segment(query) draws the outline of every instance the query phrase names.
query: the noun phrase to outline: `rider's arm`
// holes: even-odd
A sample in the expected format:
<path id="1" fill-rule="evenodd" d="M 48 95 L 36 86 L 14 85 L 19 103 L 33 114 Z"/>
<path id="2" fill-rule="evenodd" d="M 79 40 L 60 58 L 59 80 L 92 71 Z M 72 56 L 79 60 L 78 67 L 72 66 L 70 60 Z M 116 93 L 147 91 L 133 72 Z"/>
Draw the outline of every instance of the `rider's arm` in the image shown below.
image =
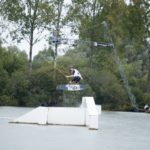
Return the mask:
<path id="1" fill-rule="evenodd" d="M 72 75 L 69 75 L 65 77 L 70 78 L 74 76 Z"/>

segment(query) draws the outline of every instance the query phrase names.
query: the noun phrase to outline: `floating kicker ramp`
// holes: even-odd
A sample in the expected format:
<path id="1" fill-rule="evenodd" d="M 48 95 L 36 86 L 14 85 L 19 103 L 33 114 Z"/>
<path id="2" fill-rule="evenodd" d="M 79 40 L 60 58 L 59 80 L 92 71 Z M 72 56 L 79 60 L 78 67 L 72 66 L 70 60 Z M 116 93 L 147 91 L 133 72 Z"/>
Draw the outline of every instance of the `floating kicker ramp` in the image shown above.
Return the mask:
<path id="1" fill-rule="evenodd" d="M 80 107 L 46 107 L 40 106 L 34 109 L 20 117 L 12 121 L 12 123 L 21 123 L 30 124 L 49 125 L 62 125 L 86 126 L 90 129 L 95 129 L 96 131 L 99 127 L 99 116 L 101 113 L 101 107 L 99 104 L 98 108 L 95 104 L 94 98 L 92 97 L 82 97 L 82 102 Z"/>

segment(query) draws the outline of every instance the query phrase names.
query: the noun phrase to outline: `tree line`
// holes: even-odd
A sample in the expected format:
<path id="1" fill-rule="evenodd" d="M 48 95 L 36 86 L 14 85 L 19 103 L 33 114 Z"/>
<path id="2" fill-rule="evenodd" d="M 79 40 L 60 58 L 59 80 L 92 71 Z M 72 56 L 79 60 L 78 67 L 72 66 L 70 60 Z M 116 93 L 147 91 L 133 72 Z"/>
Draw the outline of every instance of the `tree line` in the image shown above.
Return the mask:
<path id="1" fill-rule="evenodd" d="M 21 51 L 16 47 L 10 47 L 4 48 L 2 45 L 3 41 L 2 37 L 0 49 L 0 86 L 0 105 L 35 106 L 43 104 L 50 105 L 73 105 L 78 103 L 82 96 L 94 96 L 97 104 L 102 104 L 105 109 L 129 110 L 130 109 L 137 106 L 139 108 L 143 107 L 146 103 L 150 103 L 150 45 L 149 41 L 150 31 L 149 27 L 150 23 L 150 5 L 148 1 L 144 0 L 131 0 L 128 5 L 124 0 L 73 0 L 68 3 L 63 0 L 2 0 L 0 3 L 0 13 L 2 18 L 6 21 L 16 26 L 9 33 L 13 40 L 19 41 L 25 38 L 29 43 L 29 60 L 26 53 Z M 56 85 L 68 82 L 64 75 L 68 73 L 68 68 L 70 64 L 74 64 L 80 70 L 83 75 L 84 80 L 81 82 L 84 84 L 88 84 L 89 88 L 84 91 L 75 93 L 73 92 L 56 91 Z M 63 27 L 68 25 L 72 32 L 79 36 L 79 40 L 74 42 L 67 52 L 62 56 L 58 55 L 58 49 L 61 43 L 55 43 L 54 48 L 49 40 L 51 36 L 61 39 L 63 39 Z M 49 48 L 42 50 L 32 59 L 33 46 L 44 37 L 40 36 L 45 31 L 49 32 L 48 37 Z M 95 46 L 94 42 L 99 43 L 108 43 L 114 45 L 111 47 Z M 3 23 L 1 23 L 1 33 L 3 28 L 7 29 Z"/>

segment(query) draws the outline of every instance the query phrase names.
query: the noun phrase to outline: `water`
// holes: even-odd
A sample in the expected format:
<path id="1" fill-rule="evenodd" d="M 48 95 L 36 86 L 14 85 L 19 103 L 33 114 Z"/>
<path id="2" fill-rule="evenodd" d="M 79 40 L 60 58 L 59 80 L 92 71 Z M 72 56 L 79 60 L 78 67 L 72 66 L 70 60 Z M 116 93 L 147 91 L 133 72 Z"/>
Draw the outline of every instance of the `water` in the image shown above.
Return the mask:
<path id="1" fill-rule="evenodd" d="M 144 113 L 120 112 L 106 112 L 102 111 L 99 122 L 99 130 L 90 130 L 86 127 L 67 126 L 53 125 L 39 125 L 17 124 L 13 124 L 8 122 L 18 117 L 23 114 L 33 109 L 31 108 L 4 107 L 0 107 L 0 150 L 60 150 L 110 150 L 108 149 L 115 150 L 139 150 L 143 149 L 145 150 L 149 150 L 150 144 L 149 132 L 150 126 L 149 122 L 150 118 L 150 114 Z"/>

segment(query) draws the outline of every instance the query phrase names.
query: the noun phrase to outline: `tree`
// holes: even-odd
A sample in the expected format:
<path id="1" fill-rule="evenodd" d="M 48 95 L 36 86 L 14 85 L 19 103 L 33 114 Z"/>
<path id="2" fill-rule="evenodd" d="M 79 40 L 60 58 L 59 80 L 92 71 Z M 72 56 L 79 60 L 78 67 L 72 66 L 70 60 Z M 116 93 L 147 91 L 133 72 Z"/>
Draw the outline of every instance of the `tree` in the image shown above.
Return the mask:
<path id="1" fill-rule="evenodd" d="M 92 68 L 93 64 L 93 51 L 94 49 L 93 42 L 98 40 L 99 41 L 98 37 L 99 37 L 101 22 L 102 21 L 98 20 L 97 16 L 101 13 L 102 9 L 101 1 L 99 0 L 92 0 L 94 1 L 87 0 L 83 0 L 81 1 L 72 1 L 72 6 L 71 4 L 70 8 L 67 18 L 68 16 L 69 20 L 73 22 L 75 27 L 74 26 L 74 31 L 77 32 L 78 32 L 80 39 L 82 39 L 88 41 L 87 44 L 88 44 L 90 48 L 89 55 L 89 59 L 90 65 Z"/>
<path id="2" fill-rule="evenodd" d="M 23 91 L 21 87 L 24 84 L 18 84 L 19 83 L 23 83 L 27 68 L 27 57 L 26 53 L 21 51 L 15 47 L 8 47 L 7 49 L 3 48 L 0 48 L 0 86 L 1 84 L 0 91 L 0 105 L 17 105 L 18 103 L 18 99 L 22 100 L 21 96 L 24 96 L 19 94 L 19 89 L 21 92 L 21 90 Z M 16 83 L 18 83 L 17 84 L 13 84 Z M 15 81 L 17 82 L 14 82 Z"/>
<path id="3" fill-rule="evenodd" d="M 51 63 L 53 62 L 54 54 L 53 50 L 50 48 L 49 49 L 45 49 L 41 51 L 34 57 L 33 62 L 33 68 L 34 68 L 38 67 L 36 68 L 41 67 L 44 63 L 48 63 L 46 64 Z"/>
<path id="4" fill-rule="evenodd" d="M 64 14 L 65 14 L 67 10 L 65 6 L 67 5 L 64 4 L 64 0 L 53 0 L 51 4 L 52 8 L 53 6 L 54 17 L 52 21 L 48 21 L 50 22 L 46 25 L 50 28 L 51 28 L 51 32 L 53 32 L 49 34 L 53 36 L 52 37 L 50 43 L 51 44 L 55 45 L 54 46 L 54 51 L 53 49 L 54 53 L 53 57 L 54 63 L 54 68 L 56 68 L 56 63 L 57 65 L 56 61 L 58 54 L 58 47 L 61 42 L 60 40 L 62 37 L 62 31 L 64 20 Z"/>
<path id="5" fill-rule="evenodd" d="M 0 4 L 1 4 L 1 11 L 3 16 L 11 23 L 15 26 L 15 28 L 12 32 L 12 35 L 13 39 L 18 39 L 18 41 L 22 40 L 23 39 L 27 40 L 29 44 L 29 65 L 30 71 L 32 68 L 32 53 L 34 44 L 35 44 L 42 38 L 42 34 L 45 29 L 45 22 L 47 15 L 45 16 L 43 15 L 49 13 L 48 16 L 53 18 L 52 9 L 48 4 L 49 0 L 2 0 Z M 49 10 L 48 12 L 46 11 Z"/>

